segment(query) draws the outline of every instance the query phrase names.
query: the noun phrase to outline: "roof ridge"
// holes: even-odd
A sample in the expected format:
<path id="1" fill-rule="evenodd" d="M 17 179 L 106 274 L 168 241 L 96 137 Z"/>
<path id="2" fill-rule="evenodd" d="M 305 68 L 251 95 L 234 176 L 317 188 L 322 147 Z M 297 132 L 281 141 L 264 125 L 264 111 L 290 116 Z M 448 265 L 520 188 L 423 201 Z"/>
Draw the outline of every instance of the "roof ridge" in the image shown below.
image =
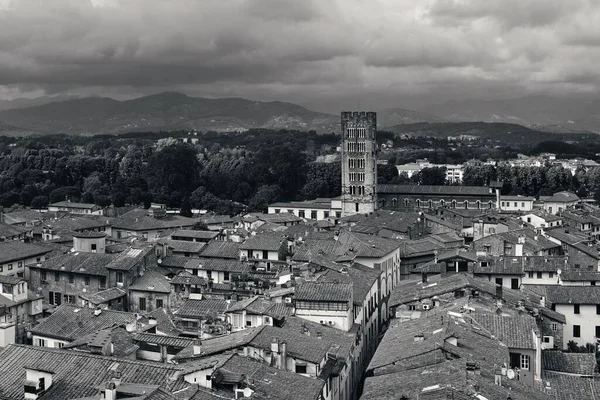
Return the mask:
<path id="1" fill-rule="evenodd" d="M 53 353 L 57 353 L 82 357 L 106 360 L 108 360 L 119 363 L 134 364 L 140 364 L 178 371 L 182 369 L 177 367 L 175 364 L 170 365 L 168 364 L 161 364 L 148 361 L 136 360 L 131 360 L 123 358 L 117 358 L 110 356 L 105 356 L 83 352 L 75 351 L 68 352 L 58 348 L 43 347 L 41 346 L 35 346 L 13 343 L 4 348 L 0 353 L 0 355 L 8 349 L 12 347 L 16 347 L 38 351 Z"/>

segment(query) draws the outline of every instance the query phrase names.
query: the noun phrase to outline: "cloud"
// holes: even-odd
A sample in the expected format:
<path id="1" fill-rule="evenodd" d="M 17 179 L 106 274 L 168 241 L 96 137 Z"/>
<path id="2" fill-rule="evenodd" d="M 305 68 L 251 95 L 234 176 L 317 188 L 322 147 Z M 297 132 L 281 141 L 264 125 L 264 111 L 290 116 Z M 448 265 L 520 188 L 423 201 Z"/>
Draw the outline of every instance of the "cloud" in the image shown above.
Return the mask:
<path id="1" fill-rule="evenodd" d="M 231 96 L 294 101 L 317 106 L 338 105 L 358 98 L 383 104 L 410 106 L 411 101 L 435 101 L 464 96 L 469 97 L 537 93 L 570 93 L 600 89 L 600 77 L 588 67 L 600 63 L 597 50 L 599 33 L 594 23 L 600 16 L 600 4 L 593 0 L 391 0 L 302 0 L 54 0 L 42 3 L 37 0 L 0 0 L 0 97 L 50 93 L 102 94 L 126 97 L 166 90 L 180 90 L 194 95 Z"/>

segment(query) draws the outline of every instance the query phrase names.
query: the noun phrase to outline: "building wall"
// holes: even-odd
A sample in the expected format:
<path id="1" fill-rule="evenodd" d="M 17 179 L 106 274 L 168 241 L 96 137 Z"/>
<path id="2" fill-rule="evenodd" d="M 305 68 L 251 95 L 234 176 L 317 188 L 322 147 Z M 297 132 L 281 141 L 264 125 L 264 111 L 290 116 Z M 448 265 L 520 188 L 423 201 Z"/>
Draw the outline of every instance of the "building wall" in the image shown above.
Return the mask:
<path id="1" fill-rule="evenodd" d="M 273 326 L 273 320 L 270 316 L 259 315 L 247 314 L 245 310 L 240 312 L 232 313 L 228 313 L 227 316 L 228 321 L 232 326 L 232 331 L 237 331 L 252 327 L 256 327 L 260 326 L 265 325 Z"/>
<path id="2" fill-rule="evenodd" d="M 43 261 L 47 259 L 46 255 L 37 255 L 39 256 L 18 259 L 8 262 L 0 263 L 0 275 L 11 276 L 21 275 L 22 276 L 27 277 L 28 273 L 28 266 L 34 265 Z M 18 264 L 21 263 L 21 265 Z"/>
<path id="3" fill-rule="evenodd" d="M 496 208 L 496 197 L 494 194 L 484 195 L 471 195 L 467 194 L 459 195 L 451 195 L 443 196 L 432 194 L 396 193 L 382 193 L 378 193 L 379 204 L 381 208 L 391 210 L 413 210 L 417 209 L 422 210 L 443 207 L 453 209 L 462 209 L 483 210 Z"/>
<path id="4" fill-rule="evenodd" d="M 321 323 L 324 325 L 348 332 L 351 328 L 353 323 L 352 312 L 352 307 L 349 307 L 347 311 L 336 311 L 312 309 L 304 309 L 296 308 L 296 316 L 316 323 Z M 332 326 L 330 321 L 334 323 Z"/>
<path id="5" fill-rule="evenodd" d="M 595 343 L 595 330 L 596 326 L 600 326 L 600 316 L 596 312 L 596 305 L 580 305 L 580 314 L 574 314 L 574 304 L 556 304 L 554 310 L 566 316 L 566 325 L 564 326 L 562 346 L 565 350 L 569 341 L 573 340 L 579 345 L 584 345 L 588 343 Z M 580 337 L 576 338 L 573 334 L 573 328 L 576 324 L 580 326 Z"/>
<path id="6" fill-rule="evenodd" d="M 377 121 L 375 112 L 342 112 L 341 119 L 342 144 L 341 149 L 342 177 L 342 215 L 350 215 L 358 213 L 367 213 L 375 211 L 377 204 L 377 194 L 375 189 L 377 182 L 377 150 L 376 137 Z M 351 160 L 365 160 L 358 165 L 351 164 Z M 364 180 L 357 178 L 364 173 Z M 364 135 L 358 133 L 364 131 Z M 351 181 L 351 177 L 356 178 Z"/>
<path id="7" fill-rule="evenodd" d="M 331 217 L 341 217 L 341 208 L 336 209 L 332 207 L 328 209 L 317 209 L 309 207 L 296 207 L 291 205 L 289 206 L 280 206 L 276 207 L 268 206 L 268 214 L 283 213 L 287 212 L 299 217 L 309 219 L 319 220 L 323 220 L 327 219 Z M 316 218 L 311 218 L 313 217 L 313 213 L 316 214 Z"/>
<path id="8" fill-rule="evenodd" d="M 64 345 L 68 344 L 69 342 L 68 341 L 52 338 L 45 337 L 43 336 L 33 335 L 33 346 L 39 346 L 53 348 L 60 348 Z"/>
<path id="9" fill-rule="evenodd" d="M 517 200 L 511 199 L 513 200 L 503 199 L 502 196 L 500 200 L 501 202 L 501 210 L 505 211 L 522 212 L 527 212 L 533 210 L 533 206 L 534 200 L 527 200 L 523 199 Z"/>
<path id="10" fill-rule="evenodd" d="M 542 319 L 537 319 L 538 326 L 540 330 L 542 336 L 549 336 L 553 337 L 554 347 L 557 348 L 562 348 L 563 343 L 564 325 L 560 322 L 545 317 Z"/>
<path id="11" fill-rule="evenodd" d="M 482 277 L 487 280 L 496 283 L 496 279 L 502 279 L 502 286 L 509 289 L 512 289 L 512 279 L 516 279 L 520 288 L 522 281 L 522 275 L 493 274 L 473 274 L 477 277 Z"/>
<path id="12" fill-rule="evenodd" d="M 538 277 L 538 272 L 534 271 L 526 271 L 522 279 L 522 283 L 524 284 L 541 285 L 539 284 L 550 285 L 554 285 L 558 283 L 558 275 L 554 272 L 547 272 L 543 271 L 539 272 L 541 275 L 541 277 Z"/>
<path id="13" fill-rule="evenodd" d="M 596 271 L 600 270 L 600 255 L 597 257 L 592 256 L 574 247 L 567 245 L 567 250 L 569 258 L 569 265 L 576 269 L 580 268 L 583 270 L 592 270 Z M 595 247 L 589 247 L 590 252 L 595 251 Z"/>
<path id="14" fill-rule="evenodd" d="M 106 238 L 81 238 L 73 237 L 73 248 L 75 252 L 86 252 L 105 253 L 105 246 Z M 95 245 L 95 250 L 91 250 L 93 245 Z"/>
<path id="15" fill-rule="evenodd" d="M 41 288 L 41 294 L 47 302 L 51 303 L 49 297 L 50 292 L 61 294 L 61 304 L 66 302 L 63 295 L 72 295 L 76 304 L 79 293 L 94 293 L 106 289 L 108 284 L 108 277 L 105 275 L 105 287 L 100 287 L 101 280 L 100 276 L 84 274 L 63 272 L 59 271 L 48 270 L 35 267 L 37 268 L 30 268 L 30 284 L 31 288 Z M 68 280 L 70 275 L 74 278 L 72 283 Z M 86 286 L 86 275 L 89 279 L 89 284 Z M 44 271 L 46 275 L 46 280 L 42 280 Z M 58 281 L 55 279 L 58 273 Z"/>
<path id="16" fill-rule="evenodd" d="M 528 214 L 521 217 L 522 220 L 532 225 L 536 228 L 561 226 L 562 225 L 562 221 L 561 220 L 557 220 L 549 222 L 548 222 L 543 218 L 539 216 L 532 214 Z"/>
<path id="17" fill-rule="evenodd" d="M 244 256 L 248 259 L 252 258 L 257 259 L 266 259 L 264 258 L 263 257 L 263 251 L 261 250 L 240 250 L 240 254 L 243 258 Z M 277 261 L 279 257 L 279 252 L 277 251 L 268 251 L 266 260 L 272 260 Z"/>
<path id="18" fill-rule="evenodd" d="M 157 292 L 145 291 L 129 290 L 129 312 L 151 312 L 157 309 L 156 300 L 158 299 L 163 301 L 163 308 L 170 309 L 169 298 L 169 293 L 163 293 Z M 140 306 L 140 299 L 144 297 L 146 304 L 146 309 L 141 311 Z"/>
<path id="19" fill-rule="evenodd" d="M 544 202 L 543 207 L 547 212 L 554 214 L 559 214 L 560 212 L 561 211 L 566 209 L 572 207 L 578 203 L 578 201 L 574 201 L 576 202 L 571 202 L 567 203 L 563 202 Z"/>

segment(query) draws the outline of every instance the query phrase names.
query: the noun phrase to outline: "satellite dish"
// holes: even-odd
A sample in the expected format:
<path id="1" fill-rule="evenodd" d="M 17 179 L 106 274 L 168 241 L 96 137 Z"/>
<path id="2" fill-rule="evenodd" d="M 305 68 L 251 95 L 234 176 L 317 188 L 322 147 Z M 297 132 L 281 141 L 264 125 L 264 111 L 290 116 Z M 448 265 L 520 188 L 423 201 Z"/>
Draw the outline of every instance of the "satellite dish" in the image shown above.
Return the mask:
<path id="1" fill-rule="evenodd" d="M 557 274 L 560 275 L 562 271 L 561 271 L 560 267 L 558 270 L 557 268 Z"/>
<path id="2" fill-rule="evenodd" d="M 513 369 L 508 369 L 507 374 L 508 379 L 512 379 L 511 380 L 515 378 L 515 373 Z"/>

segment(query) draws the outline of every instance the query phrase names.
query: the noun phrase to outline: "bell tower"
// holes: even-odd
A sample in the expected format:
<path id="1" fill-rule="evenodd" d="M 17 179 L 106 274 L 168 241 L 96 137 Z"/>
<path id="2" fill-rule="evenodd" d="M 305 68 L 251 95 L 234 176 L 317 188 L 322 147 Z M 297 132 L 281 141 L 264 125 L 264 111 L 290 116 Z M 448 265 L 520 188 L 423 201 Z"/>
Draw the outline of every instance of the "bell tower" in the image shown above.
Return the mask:
<path id="1" fill-rule="evenodd" d="M 377 196 L 376 192 L 377 174 L 376 112 L 341 112 L 341 119 L 342 145 L 341 151 L 342 167 L 342 216 L 360 213 L 365 214 L 375 211 L 377 206 Z"/>

